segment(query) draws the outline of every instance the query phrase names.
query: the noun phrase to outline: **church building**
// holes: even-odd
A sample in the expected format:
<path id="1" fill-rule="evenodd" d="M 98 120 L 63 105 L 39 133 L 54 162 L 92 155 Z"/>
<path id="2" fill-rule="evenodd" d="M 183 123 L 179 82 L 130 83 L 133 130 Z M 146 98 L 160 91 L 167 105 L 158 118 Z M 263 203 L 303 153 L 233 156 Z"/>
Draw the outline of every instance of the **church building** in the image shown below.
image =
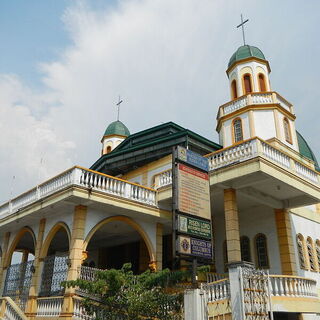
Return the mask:
<path id="1" fill-rule="evenodd" d="M 215 126 L 219 136 L 219 142 L 211 141 L 192 131 L 170 122 L 131 134 L 127 126 L 118 120 L 107 125 L 101 140 L 101 155 L 90 168 L 75 166 L 40 184 L 0 206 L 0 319 L 90 319 L 81 308 L 81 293 L 72 288 L 63 289 L 61 282 L 66 280 L 93 279 L 96 269 L 120 268 L 124 263 L 131 262 L 134 273 L 138 274 L 148 269 L 154 270 L 188 268 L 190 262 L 173 260 L 172 213 L 172 149 L 179 145 L 208 159 L 211 210 L 213 259 L 206 282 L 199 283 L 199 289 L 186 292 L 185 307 L 185 319 L 202 320 L 235 319 L 314 320 L 320 318 L 320 168 L 313 152 L 301 133 L 295 129 L 296 118 L 293 105 L 273 88 L 270 76 L 271 68 L 263 52 L 257 47 L 243 44 L 230 58 L 226 71 L 231 96 L 226 103 L 218 107 Z M 202 301 L 200 310 L 199 304 L 192 305 L 192 301 Z"/>

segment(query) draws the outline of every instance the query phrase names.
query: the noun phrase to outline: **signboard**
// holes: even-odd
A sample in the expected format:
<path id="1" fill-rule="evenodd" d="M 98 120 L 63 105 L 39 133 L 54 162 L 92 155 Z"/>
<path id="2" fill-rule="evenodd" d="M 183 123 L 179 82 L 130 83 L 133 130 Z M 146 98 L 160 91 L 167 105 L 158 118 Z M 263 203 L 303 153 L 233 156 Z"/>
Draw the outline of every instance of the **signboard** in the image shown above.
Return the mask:
<path id="1" fill-rule="evenodd" d="M 199 154 L 196 153 L 192 151 L 179 146 L 178 147 L 177 158 L 182 161 L 187 163 L 200 169 L 204 171 L 209 171 L 209 164 L 208 159 L 203 157 Z"/>
<path id="2" fill-rule="evenodd" d="M 204 218 L 209 220 L 211 219 L 210 204 L 209 180 L 209 176 L 208 174 L 180 163 L 178 163 L 178 177 L 177 175 L 178 182 L 177 186 L 178 206 L 178 211 Z"/>
<path id="3" fill-rule="evenodd" d="M 180 254 L 196 256 L 202 258 L 208 259 L 212 259 L 212 245 L 211 241 L 196 239 L 191 237 L 181 236 L 181 234 L 178 238 L 178 251 Z"/>
<path id="4" fill-rule="evenodd" d="M 207 221 L 189 217 L 178 214 L 178 224 L 177 228 L 179 232 L 184 233 L 191 235 L 197 236 L 203 238 L 211 239 L 211 225 L 210 221 Z"/>

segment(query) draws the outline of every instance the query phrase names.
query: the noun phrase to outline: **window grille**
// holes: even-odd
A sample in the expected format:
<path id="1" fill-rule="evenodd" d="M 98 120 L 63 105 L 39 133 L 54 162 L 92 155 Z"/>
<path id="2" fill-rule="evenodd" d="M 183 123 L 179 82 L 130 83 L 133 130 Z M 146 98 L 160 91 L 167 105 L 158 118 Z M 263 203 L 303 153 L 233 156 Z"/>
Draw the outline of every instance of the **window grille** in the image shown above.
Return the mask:
<path id="1" fill-rule="evenodd" d="M 256 244 L 257 263 L 257 267 L 260 268 L 269 268 L 269 262 L 267 248 L 267 240 L 265 235 L 264 234 L 260 234 L 258 235 L 257 235 L 255 240 Z"/>

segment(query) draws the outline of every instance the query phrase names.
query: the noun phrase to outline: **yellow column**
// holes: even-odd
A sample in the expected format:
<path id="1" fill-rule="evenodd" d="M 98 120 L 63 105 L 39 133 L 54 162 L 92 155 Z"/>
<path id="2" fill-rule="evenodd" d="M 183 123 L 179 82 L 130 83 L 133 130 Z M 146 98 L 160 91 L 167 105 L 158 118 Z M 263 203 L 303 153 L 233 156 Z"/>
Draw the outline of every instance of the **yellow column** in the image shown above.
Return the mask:
<path id="1" fill-rule="evenodd" d="M 28 259 L 29 251 L 27 250 L 23 250 L 22 259 L 21 258 L 21 263 L 24 263 L 28 261 Z"/>
<path id="2" fill-rule="evenodd" d="M 37 296 L 38 294 L 41 274 L 40 273 L 40 254 L 42 247 L 45 228 L 46 219 L 42 218 L 40 221 L 37 240 L 36 245 L 35 251 L 34 268 L 34 273 L 32 277 L 31 283 L 29 291 L 29 297 L 26 308 L 26 315 L 31 319 L 35 319 L 37 310 Z"/>
<path id="3" fill-rule="evenodd" d="M 0 267 L 0 292 L 2 292 L 1 288 L 2 289 L 4 288 L 4 284 L 5 280 L 3 272 L 6 267 L 4 264 L 7 259 L 7 254 L 9 242 L 10 236 L 10 232 L 6 232 L 4 236 L 2 255 L 2 257 Z"/>
<path id="4" fill-rule="evenodd" d="M 157 271 L 161 271 L 162 269 L 162 262 L 163 244 L 163 225 L 159 223 L 157 223 L 156 232 L 156 261 Z"/>
<path id="5" fill-rule="evenodd" d="M 73 221 L 73 225 L 71 237 L 69 256 L 70 262 L 71 264 L 67 276 L 67 280 L 76 280 L 78 276 L 78 269 L 81 265 L 83 260 L 83 252 L 84 236 L 86 220 L 87 212 L 87 207 L 85 206 L 79 205 L 75 207 Z M 75 290 L 74 288 L 66 288 L 61 316 L 67 320 L 72 319 L 73 311 L 73 297 Z"/>
<path id="6" fill-rule="evenodd" d="M 317 204 L 316 205 L 316 212 L 320 214 L 320 203 L 319 203 Z"/>
<path id="7" fill-rule="evenodd" d="M 224 203 L 225 219 L 226 235 L 227 247 L 228 263 L 241 261 L 240 237 L 239 228 L 239 222 L 237 205 L 236 196 L 236 191 L 233 189 L 224 189 Z"/>
<path id="8" fill-rule="evenodd" d="M 289 214 L 286 209 L 275 209 L 275 216 L 278 238 L 279 246 L 281 263 L 282 269 L 282 273 L 285 275 L 296 275 L 296 266 L 295 259 L 293 242 L 292 235 L 291 224 Z"/>

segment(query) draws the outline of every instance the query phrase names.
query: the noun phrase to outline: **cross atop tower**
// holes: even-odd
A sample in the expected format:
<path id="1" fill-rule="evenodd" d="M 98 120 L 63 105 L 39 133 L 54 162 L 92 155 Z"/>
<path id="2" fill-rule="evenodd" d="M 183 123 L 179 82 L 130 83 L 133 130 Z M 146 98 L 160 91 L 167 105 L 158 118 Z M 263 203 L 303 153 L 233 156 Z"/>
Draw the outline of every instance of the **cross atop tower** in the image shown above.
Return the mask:
<path id="1" fill-rule="evenodd" d="M 117 121 L 119 121 L 120 107 L 120 106 L 123 101 L 123 99 L 122 101 L 120 96 L 119 95 L 119 99 L 117 104 L 116 104 L 118 108 L 117 119 Z"/>
<path id="2" fill-rule="evenodd" d="M 241 13 L 241 22 L 237 27 L 237 28 L 242 27 L 242 32 L 244 45 L 246 45 L 245 40 L 244 24 L 248 22 L 249 20 L 250 19 L 245 19 L 247 20 L 243 21 L 243 16 Z"/>

